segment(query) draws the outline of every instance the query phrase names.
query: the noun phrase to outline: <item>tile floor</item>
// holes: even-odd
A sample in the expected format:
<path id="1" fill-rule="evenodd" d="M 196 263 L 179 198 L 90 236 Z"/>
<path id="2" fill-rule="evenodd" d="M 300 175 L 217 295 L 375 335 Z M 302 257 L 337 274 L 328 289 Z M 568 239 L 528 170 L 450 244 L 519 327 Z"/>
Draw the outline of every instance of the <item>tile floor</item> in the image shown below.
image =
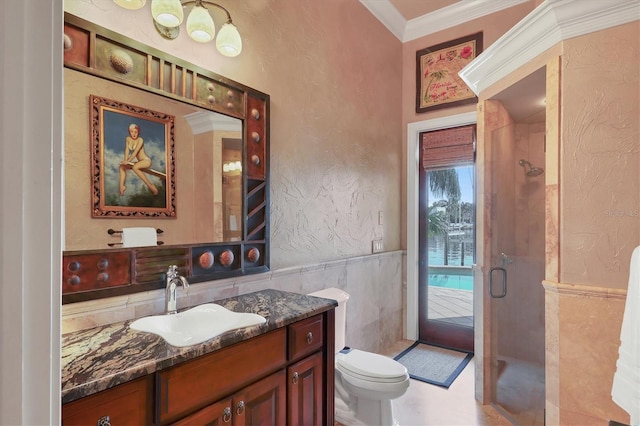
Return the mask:
<path id="1" fill-rule="evenodd" d="M 393 401 L 395 417 L 401 426 L 446 425 L 480 425 L 503 426 L 512 425 L 509 421 L 491 406 L 484 406 L 474 399 L 475 367 L 473 359 L 448 389 L 443 388 L 412 379 L 410 386 L 406 394 Z M 383 354 L 391 357 L 396 355 L 414 342 L 411 341 L 400 341 Z"/>
<path id="2" fill-rule="evenodd" d="M 504 407 L 508 409 L 514 421 L 513 423 L 491 405 L 481 405 L 474 397 L 475 369 L 475 362 L 473 358 L 448 389 L 411 379 L 411 384 L 405 395 L 393 401 L 394 415 L 400 426 L 425 426 L 429 425 L 446 426 L 450 425 L 465 426 L 509 426 L 513 424 L 528 425 L 544 425 L 544 390 L 543 371 L 538 367 L 513 360 L 503 361 L 504 367 L 500 376 L 498 391 Z M 411 345 L 414 341 L 402 340 L 381 354 L 391 357 L 395 356 Z M 516 388 L 508 386 L 514 380 L 525 380 L 528 386 Z M 519 377 L 509 377 L 515 375 Z"/>

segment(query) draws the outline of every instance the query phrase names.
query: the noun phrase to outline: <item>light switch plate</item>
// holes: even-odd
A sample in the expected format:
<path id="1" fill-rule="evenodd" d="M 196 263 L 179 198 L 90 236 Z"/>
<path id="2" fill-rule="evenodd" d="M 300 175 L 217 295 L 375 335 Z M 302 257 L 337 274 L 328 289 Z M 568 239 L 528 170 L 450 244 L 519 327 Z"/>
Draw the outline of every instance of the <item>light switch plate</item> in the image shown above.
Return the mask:
<path id="1" fill-rule="evenodd" d="M 382 239 L 378 240 L 373 240 L 372 243 L 372 252 L 374 253 L 378 253 L 383 251 L 383 243 Z"/>

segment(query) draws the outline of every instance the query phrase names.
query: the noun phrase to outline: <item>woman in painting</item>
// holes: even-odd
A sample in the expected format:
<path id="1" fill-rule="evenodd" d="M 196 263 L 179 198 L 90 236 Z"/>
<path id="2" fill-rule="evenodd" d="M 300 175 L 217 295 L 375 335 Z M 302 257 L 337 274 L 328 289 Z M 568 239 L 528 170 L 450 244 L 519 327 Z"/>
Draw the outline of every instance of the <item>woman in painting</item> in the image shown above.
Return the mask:
<path id="1" fill-rule="evenodd" d="M 129 125 L 129 136 L 126 137 L 125 144 L 124 159 L 120 164 L 120 179 L 119 183 L 120 195 L 124 195 L 126 188 L 125 184 L 126 178 L 126 171 L 130 168 L 148 187 L 152 194 L 157 195 L 158 190 L 149 180 L 143 169 L 147 169 L 152 165 L 151 160 L 144 151 L 144 142 L 140 135 L 140 129 L 138 125 L 134 123 Z"/>

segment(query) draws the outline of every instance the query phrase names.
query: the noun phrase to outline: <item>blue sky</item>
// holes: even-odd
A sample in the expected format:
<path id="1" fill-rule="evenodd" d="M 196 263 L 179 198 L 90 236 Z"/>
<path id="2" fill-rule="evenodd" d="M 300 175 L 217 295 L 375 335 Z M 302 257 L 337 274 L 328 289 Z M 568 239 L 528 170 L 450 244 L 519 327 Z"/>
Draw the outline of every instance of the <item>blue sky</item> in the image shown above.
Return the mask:
<path id="1" fill-rule="evenodd" d="M 473 190 L 474 168 L 473 166 L 457 167 L 456 170 L 458 173 L 461 192 L 461 201 L 466 202 L 472 203 L 474 201 L 473 194 Z"/>

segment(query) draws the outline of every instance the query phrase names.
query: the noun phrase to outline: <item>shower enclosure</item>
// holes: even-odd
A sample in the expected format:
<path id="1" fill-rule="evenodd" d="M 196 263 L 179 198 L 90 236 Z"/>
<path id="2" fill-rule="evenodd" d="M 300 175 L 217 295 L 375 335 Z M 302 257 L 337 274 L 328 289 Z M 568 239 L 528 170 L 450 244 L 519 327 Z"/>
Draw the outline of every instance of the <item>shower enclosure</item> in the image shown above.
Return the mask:
<path id="1" fill-rule="evenodd" d="M 545 396 L 544 369 L 545 344 L 544 337 L 544 291 L 541 283 L 544 279 L 545 227 L 545 185 L 543 165 L 545 157 L 545 131 L 544 112 L 515 122 L 506 109 L 500 108 L 501 113 L 508 116 L 505 120 L 509 124 L 492 132 L 490 164 L 488 168 L 491 172 L 491 226 L 489 288 L 491 312 L 491 397 L 493 405 L 516 425 L 543 425 Z"/>

